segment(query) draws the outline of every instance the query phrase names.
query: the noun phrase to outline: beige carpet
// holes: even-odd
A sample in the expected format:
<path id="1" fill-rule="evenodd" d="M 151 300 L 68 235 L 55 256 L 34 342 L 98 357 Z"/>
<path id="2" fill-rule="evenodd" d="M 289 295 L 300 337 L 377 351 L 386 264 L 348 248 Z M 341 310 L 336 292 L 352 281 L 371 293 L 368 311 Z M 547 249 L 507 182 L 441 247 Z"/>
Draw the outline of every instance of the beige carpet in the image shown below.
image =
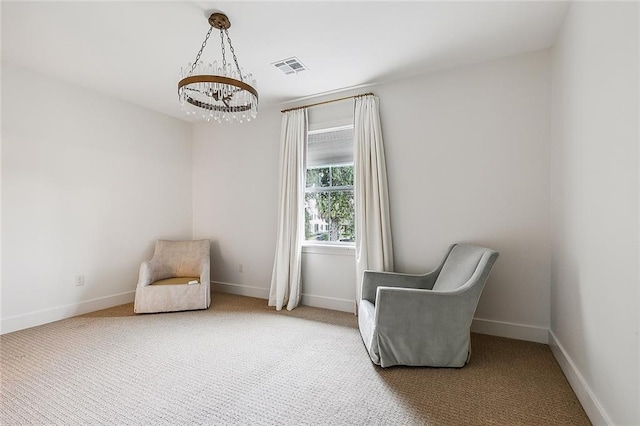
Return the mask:
<path id="1" fill-rule="evenodd" d="M 306 307 L 289 312 L 274 312 L 264 300 L 215 293 L 210 310 L 163 314 L 134 315 L 130 304 L 1 336 L 1 384 L 0 423 L 4 425 L 39 424 L 177 425 L 194 424 L 300 425 L 589 425 L 588 419 L 546 345 L 474 334 L 472 362 L 463 369 L 395 368 L 381 369 L 370 362 L 351 314 Z"/>

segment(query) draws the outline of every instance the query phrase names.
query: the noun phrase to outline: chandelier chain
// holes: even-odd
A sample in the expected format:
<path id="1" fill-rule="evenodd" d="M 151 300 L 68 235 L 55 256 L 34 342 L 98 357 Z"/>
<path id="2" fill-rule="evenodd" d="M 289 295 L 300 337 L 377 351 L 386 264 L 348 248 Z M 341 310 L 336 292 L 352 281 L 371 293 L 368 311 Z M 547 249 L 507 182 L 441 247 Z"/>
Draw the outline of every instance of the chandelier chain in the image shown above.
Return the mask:
<path id="1" fill-rule="evenodd" d="M 220 31 L 221 44 L 222 58 L 222 66 L 223 70 L 226 70 L 226 64 L 227 66 L 226 59 L 225 51 L 224 38 L 223 31 L 221 28 Z"/>
<path id="2" fill-rule="evenodd" d="M 192 65 L 189 75 L 192 75 L 193 72 L 196 67 L 199 60 L 201 56 L 209 38 L 211 34 L 213 27 L 210 27 L 209 31 L 208 31 L 199 51 Z"/>
<path id="3" fill-rule="evenodd" d="M 243 78 L 234 49 L 227 29 L 224 30 L 224 31 L 227 37 L 228 44 L 234 60 L 239 77 L 240 81 L 243 81 Z"/>

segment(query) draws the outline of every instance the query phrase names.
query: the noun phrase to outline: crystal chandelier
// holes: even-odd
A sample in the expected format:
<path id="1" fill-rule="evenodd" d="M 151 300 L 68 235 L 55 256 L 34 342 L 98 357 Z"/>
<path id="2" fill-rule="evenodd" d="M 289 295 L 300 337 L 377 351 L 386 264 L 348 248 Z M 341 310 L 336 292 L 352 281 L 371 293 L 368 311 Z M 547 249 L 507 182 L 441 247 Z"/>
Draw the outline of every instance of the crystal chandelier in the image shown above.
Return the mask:
<path id="1" fill-rule="evenodd" d="M 256 88 L 256 82 L 251 73 L 244 74 L 240 67 L 228 33 L 231 24 L 227 16 L 221 13 L 214 13 L 207 19 L 211 26 L 193 63 L 189 63 L 186 68 L 182 68 L 178 88 L 179 101 L 183 110 L 189 115 L 193 115 L 208 121 L 213 120 L 218 122 L 249 121 L 257 117 L 258 94 Z M 222 62 L 214 61 L 210 63 L 204 63 L 200 58 L 214 27 L 220 31 Z M 233 64 L 227 64 L 225 50 L 225 35 L 231 53 L 233 57 Z"/>

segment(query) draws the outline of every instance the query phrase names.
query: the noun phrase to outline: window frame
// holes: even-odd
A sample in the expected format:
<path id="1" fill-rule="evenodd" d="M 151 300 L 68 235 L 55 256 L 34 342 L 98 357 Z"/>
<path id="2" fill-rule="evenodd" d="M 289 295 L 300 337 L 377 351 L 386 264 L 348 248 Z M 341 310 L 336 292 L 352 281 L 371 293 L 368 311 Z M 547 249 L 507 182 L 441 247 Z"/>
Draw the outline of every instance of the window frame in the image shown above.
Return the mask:
<path id="1" fill-rule="evenodd" d="M 306 187 L 306 174 L 309 169 L 341 167 L 349 166 L 354 167 L 354 161 L 349 162 L 343 162 L 332 164 L 315 165 L 311 167 L 305 166 L 305 189 L 304 187 L 305 198 L 307 193 L 323 193 L 342 192 L 349 191 L 353 192 L 355 197 L 355 185 L 327 186 L 320 186 Z M 355 248 L 355 234 L 354 241 L 347 242 L 343 241 L 333 241 L 311 240 L 306 239 L 305 232 L 302 235 L 302 246 L 315 247 L 323 246 L 328 248 L 332 247 L 344 249 L 348 249 Z M 315 134 L 326 133 L 350 129 L 354 128 L 353 124 L 348 124 L 339 126 L 327 127 L 307 131 L 307 136 Z M 355 224 L 355 210 L 353 219 Z"/>

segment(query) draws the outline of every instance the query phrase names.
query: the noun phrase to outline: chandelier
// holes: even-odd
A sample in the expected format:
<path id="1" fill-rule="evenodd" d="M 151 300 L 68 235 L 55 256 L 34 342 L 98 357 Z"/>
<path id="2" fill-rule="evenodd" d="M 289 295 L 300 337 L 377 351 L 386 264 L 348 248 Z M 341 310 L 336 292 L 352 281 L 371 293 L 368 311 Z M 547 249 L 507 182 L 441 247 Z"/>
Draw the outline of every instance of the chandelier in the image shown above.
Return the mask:
<path id="1" fill-rule="evenodd" d="M 186 68 L 182 68 L 178 88 L 179 101 L 183 110 L 189 115 L 193 115 L 208 121 L 213 120 L 218 122 L 249 121 L 257 117 L 258 94 L 256 88 L 256 81 L 251 73 L 244 74 L 239 65 L 228 31 L 231 25 L 227 16 L 221 13 L 214 13 L 207 19 L 211 26 L 193 63 L 189 63 Z M 206 63 L 200 60 L 201 56 L 214 27 L 220 31 L 222 62 L 214 61 L 210 63 Z M 227 63 L 225 51 L 225 35 L 233 60 L 233 64 Z"/>

